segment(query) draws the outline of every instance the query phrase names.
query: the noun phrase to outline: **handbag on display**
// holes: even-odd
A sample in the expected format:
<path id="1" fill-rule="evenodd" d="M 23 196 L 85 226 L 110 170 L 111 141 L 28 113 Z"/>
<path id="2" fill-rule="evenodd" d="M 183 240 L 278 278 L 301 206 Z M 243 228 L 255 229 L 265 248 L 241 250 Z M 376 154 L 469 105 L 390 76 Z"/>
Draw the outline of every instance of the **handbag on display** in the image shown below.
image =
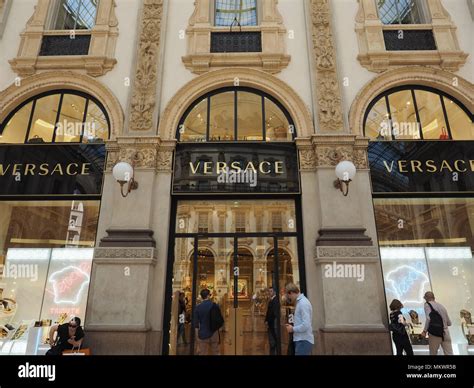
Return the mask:
<path id="1" fill-rule="evenodd" d="M 440 136 L 439 139 L 440 140 L 449 140 L 449 135 L 445 127 L 442 127 L 442 131 Z"/>

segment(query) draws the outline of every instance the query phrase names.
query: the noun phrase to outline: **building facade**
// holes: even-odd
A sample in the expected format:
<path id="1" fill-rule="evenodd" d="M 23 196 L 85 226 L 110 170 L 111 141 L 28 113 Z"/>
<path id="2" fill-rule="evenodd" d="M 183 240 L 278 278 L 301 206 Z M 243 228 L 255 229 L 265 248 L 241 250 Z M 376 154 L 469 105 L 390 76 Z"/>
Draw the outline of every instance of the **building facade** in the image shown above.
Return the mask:
<path id="1" fill-rule="evenodd" d="M 432 289 L 451 315 L 455 354 L 468 354 L 474 350 L 473 300 L 474 152 L 472 61 L 473 5 L 471 0 L 139 0 L 33 0 L 18 2 L 5 0 L 0 2 L 0 258 L 4 275 L 0 281 L 2 354 L 42 353 L 42 336 L 49 325 L 75 315 L 84 320 L 87 342 L 94 354 L 196 354 L 193 311 L 200 302 L 199 291 L 207 288 L 225 316 L 220 345 L 222 355 L 261 355 L 270 353 L 265 319 L 270 286 L 277 292 L 280 311 L 277 327 L 278 352 L 286 355 L 291 340 L 283 329 L 294 309 L 284 298 L 284 286 L 291 281 L 301 288 L 313 305 L 314 354 L 392 354 L 387 307 L 394 298 L 402 300 L 415 352 L 423 354 L 428 348 L 419 336 L 424 318 L 422 292 Z"/>

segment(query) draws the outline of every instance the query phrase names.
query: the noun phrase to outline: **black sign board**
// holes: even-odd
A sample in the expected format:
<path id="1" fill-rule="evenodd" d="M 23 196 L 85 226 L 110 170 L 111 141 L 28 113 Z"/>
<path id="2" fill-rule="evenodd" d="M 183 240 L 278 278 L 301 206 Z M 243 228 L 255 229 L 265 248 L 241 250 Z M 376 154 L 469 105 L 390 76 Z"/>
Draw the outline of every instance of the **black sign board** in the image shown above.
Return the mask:
<path id="1" fill-rule="evenodd" d="M 374 193 L 412 193 L 461 192 L 474 192 L 474 141 L 421 141 L 387 142 L 370 142 L 369 147 L 369 158 L 372 182 L 372 189 Z"/>
<path id="2" fill-rule="evenodd" d="M 45 145 L 36 144 L 32 145 L 0 145 L 0 196 L 16 196 L 93 195 L 101 195 L 106 150 L 104 144 L 78 145 Z"/>
<path id="3" fill-rule="evenodd" d="M 232 144 L 218 143 L 206 143 L 204 144 L 178 144 L 175 156 L 173 187 L 173 194 L 212 193 L 220 193 L 265 194 L 274 193 L 279 194 L 300 193 L 297 151 L 295 145 L 286 143 L 236 143 Z"/>

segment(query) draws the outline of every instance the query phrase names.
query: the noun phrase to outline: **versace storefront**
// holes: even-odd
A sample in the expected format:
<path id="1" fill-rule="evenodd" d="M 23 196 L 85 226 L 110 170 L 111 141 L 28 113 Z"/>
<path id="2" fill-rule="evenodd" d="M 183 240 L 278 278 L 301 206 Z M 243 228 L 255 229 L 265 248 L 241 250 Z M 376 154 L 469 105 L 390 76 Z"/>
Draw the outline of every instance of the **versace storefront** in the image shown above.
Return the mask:
<path id="1" fill-rule="evenodd" d="M 423 296 L 426 291 L 434 291 L 437 300 L 446 307 L 452 323 L 450 330 L 454 353 L 463 355 L 474 354 L 474 326 L 471 315 L 474 309 L 473 292 L 474 278 L 473 241 L 474 223 L 474 131 L 471 112 L 458 100 L 444 92 L 423 86 L 410 85 L 387 90 L 372 101 L 365 117 L 365 132 L 372 140 L 369 146 L 369 155 L 376 222 L 383 271 L 387 305 L 394 299 L 400 300 L 404 306 L 403 312 L 409 323 L 410 338 L 416 354 L 428 354 L 428 341 L 420 336 L 426 321 Z M 415 124 L 398 127 L 399 122 Z"/>
<path id="2" fill-rule="evenodd" d="M 52 90 L 27 99 L 7 116 L 0 130 L 0 269 L 0 354 L 43 354 L 49 347 L 47 343 L 50 325 L 68 321 L 72 315 L 84 319 L 86 307 L 92 261 L 99 215 L 105 157 L 105 141 L 109 136 L 109 121 L 104 109 L 98 100 L 86 94 L 72 90 Z"/>

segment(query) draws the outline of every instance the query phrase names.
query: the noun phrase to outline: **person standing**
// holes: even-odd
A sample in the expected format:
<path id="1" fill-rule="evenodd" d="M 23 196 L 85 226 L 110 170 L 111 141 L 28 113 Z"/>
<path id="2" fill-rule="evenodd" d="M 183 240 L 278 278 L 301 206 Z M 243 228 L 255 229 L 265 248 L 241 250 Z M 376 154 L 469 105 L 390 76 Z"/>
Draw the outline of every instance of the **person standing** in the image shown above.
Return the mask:
<path id="1" fill-rule="evenodd" d="M 406 330 L 407 323 L 401 311 L 403 305 L 398 299 L 394 299 L 389 306 L 391 311 L 390 316 L 390 323 L 389 327 L 392 332 L 392 337 L 396 347 L 396 354 L 402 356 L 404 350 L 406 355 L 413 356 L 413 349 L 409 339 L 408 334 Z"/>
<path id="2" fill-rule="evenodd" d="M 286 328 L 289 334 L 293 332 L 293 339 L 296 356 L 306 356 L 312 354 L 312 348 L 314 344 L 314 338 L 312 328 L 312 306 L 308 299 L 301 293 L 299 288 L 294 283 L 289 283 L 286 287 L 286 292 L 290 300 L 296 304 L 294 319 L 294 326 L 286 323 Z"/>
<path id="3" fill-rule="evenodd" d="M 270 299 L 269 300 L 266 314 L 265 319 L 265 323 L 267 324 L 269 345 L 270 349 L 270 355 L 277 355 L 277 345 L 278 341 L 277 334 L 277 329 L 279 309 L 278 302 L 274 288 L 270 287 L 268 290 Z"/>
<path id="4" fill-rule="evenodd" d="M 195 317 L 198 346 L 198 355 L 220 355 L 219 344 L 220 340 L 219 335 L 219 327 L 221 327 L 223 322 L 219 307 L 209 299 L 210 293 L 209 289 L 204 289 L 199 293 L 203 301 L 195 308 L 194 319 Z M 216 314 L 220 316 L 218 323 L 214 322 L 217 318 L 213 318 Z"/>
<path id="5" fill-rule="evenodd" d="M 423 332 L 421 333 L 422 337 L 426 337 L 427 332 L 429 334 L 428 339 L 430 355 L 437 355 L 440 345 L 442 348 L 445 355 L 452 355 L 453 353 L 451 339 L 448 327 L 452 324 L 445 307 L 439 303 L 435 301 L 435 297 L 433 292 L 429 291 L 425 293 L 424 298 L 426 302 L 424 308 L 426 320 Z"/>

